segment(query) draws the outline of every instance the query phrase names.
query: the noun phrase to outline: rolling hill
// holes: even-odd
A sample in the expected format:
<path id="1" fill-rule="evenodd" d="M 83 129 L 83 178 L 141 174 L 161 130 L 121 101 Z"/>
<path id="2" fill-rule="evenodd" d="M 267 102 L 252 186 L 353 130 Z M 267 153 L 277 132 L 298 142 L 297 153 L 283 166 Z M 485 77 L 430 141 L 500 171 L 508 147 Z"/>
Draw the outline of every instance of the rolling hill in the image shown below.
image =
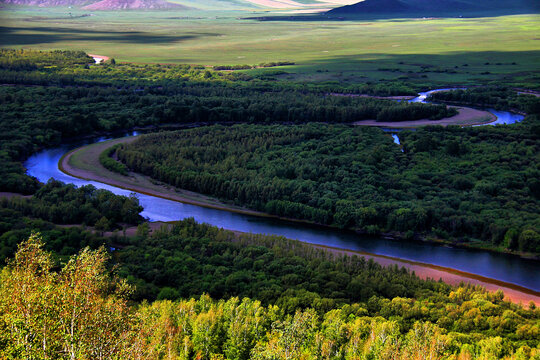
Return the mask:
<path id="1" fill-rule="evenodd" d="M 340 6 L 352 4 L 358 0 L 174 0 L 170 1 L 164 0 L 0 0 L 0 4 L 6 4 L 23 6 L 42 7 L 78 7 L 90 10 L 141 10 L 145 9 L 149 10 L 170 9 L 182 10 L 186 9 L 211 10 L 262 10 L 315 11 L 325 11 Z"/>
<path id="2" fill-rule="evenodd" d="M 188 9 L 188 7 L 163 0 L 103 0 L 99 1 L 93 0 L 0 0 L 0 3 L 25 6 L 40 7 L 79 7 L 88 10 L 147 10 L 170 9 L 177 9 L 179 10 Z"/>
<path id="3" fill-rule="evenodd" d="M 353 17 L 357 16 L 359 17 L 376 14 L 397 14 L 409 17 L 412 16 L 452 16 L 461 15 L 465 16 L 482 15 L 491 15 L 511 13 L 538 13 L 540 10 L 540 1 L 536 0 L 494 0 L 487 2 L 482 2 L 467 0 L 440 0 L 436 1 L 428 0 L 366 0 L 355 4 L 339 7 L 331 10 L 326 14 Z"/>
<path id="4" fill-rule="evenodd" d="M 179 10 L 188 8 L 182 5 L 173 3 L 163 0 L 103 0 L 83 7 L 83 9 L 92 10 L 137 10 L 144 9 L 148 10 L 171 9 L 175 9 Z"/>

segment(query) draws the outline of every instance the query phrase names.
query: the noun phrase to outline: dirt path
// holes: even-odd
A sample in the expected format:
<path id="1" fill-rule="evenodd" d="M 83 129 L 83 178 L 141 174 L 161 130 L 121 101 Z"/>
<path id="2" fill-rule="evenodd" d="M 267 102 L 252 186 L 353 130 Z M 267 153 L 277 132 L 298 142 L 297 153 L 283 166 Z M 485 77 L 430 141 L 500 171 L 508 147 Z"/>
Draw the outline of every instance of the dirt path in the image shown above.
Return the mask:
<path id="1" fill-rule="evenodd" d="M 449 118 L 445 118 L 440 120 L 432 120 L 426 119 L 411 121 L 389 122 L 381 122 L 374 120 L 365 120 L 354 122 L 353 125 L 366 126 L 372 126 L 390 128 L 411 128 L 429 125 L 443 125 L 441 126 L 455 125 L 468 126 L 485 124 L 493 122 L 497 120 L 497 117 L 492 113 L 467 107 L 459 107 L 451 106 L 458 110 L 458 114 Z"/>
<path id="2" fill-rule="evenodd" d="M 107 61 L 111 58 L 110 57 L 102 55 L 90 54 L 87 55 L 91 57 L 92 57 L 96 63 L 99 63 Z M 99 59 L 101 59 L 101 61 L 96 61 Z"/>
<path id="3" fill-rule="evenodd" d="M 138 137 L 127 137 L 93 144 L 76 149 L 66 154 L 60 161 L 59 168 L 69 175 L 88 180 L 92 180 L 145 194 L 190 204 L 258 216 L 271 216 L 266 214 L 221 203 L 217 200 L 203 195 L 154 183 L 149 178 L 139 174 L 131 173 L 127 176 L 114 173 L 102 167 L 99 161 L 99 155 L 108 147 L 121 143 L 130 143 Z M 502 290 L 510 301 L 517 303 L 521 302 L 525 304 L 533 300 L 540 307 L 540 293 L 515 285 L 453 269 L 386 256 L 378 255 L 345 249 L 341 249 L 316 245 L 311 245 L 326 250 L 335 254 L 358 255 L 371 259 L 384 266 L 396 264 L 414 271 L 421 278 L 441 279 L 445 282 L 453 285 L 457 285 L 462 282 L 483 286 L 490 291 Z M 151 232 L 155 230 L 170 223 L 154 222 L 149 224 Z M 136 234 L 136 227 L 131 227 L 125 230 L 128 237 Z M 115 233 L 105 233 L 106 236 L 111 236 Z M 122 235 L 122 231 L 116 234 Z"/>

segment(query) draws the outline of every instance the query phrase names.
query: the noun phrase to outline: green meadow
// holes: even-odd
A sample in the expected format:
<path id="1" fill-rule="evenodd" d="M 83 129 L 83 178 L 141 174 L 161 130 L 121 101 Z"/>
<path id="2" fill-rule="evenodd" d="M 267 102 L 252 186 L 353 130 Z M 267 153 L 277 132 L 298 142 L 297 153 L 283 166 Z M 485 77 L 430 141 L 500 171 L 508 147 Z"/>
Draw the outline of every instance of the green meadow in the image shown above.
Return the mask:
<path id="1" fill-rule="evenodd" d="M 271 16 L 269 12 L 259 10 L 209 11 L 157 11 L 91 12 L 78 9 L 53 8 L 33 10 L 18 8 L 3 8 L 0 35 L 2 47 L 16 48 L 80 50 L 113 57 L 118 61 L 157 63 L 184 63 L 206 65 L 256 64 L 277 61 L 294 61 L 296 65 L 279 68 L 285 73 L 279 76 L 282 80 L 303 81 L 337 81 L 344 83 L 399 80 L 419 84 L 474 84 L 496 82 L 535 88 L 540 81 L 540 14 L 477 18 L 411 19 L 340 21 L 319 19 L 310 21 L 260 21 L 245 18 L 257 16 Z M 256 69 L 249 72 L 271 71 L 275 73 L 276 69 Z"/>

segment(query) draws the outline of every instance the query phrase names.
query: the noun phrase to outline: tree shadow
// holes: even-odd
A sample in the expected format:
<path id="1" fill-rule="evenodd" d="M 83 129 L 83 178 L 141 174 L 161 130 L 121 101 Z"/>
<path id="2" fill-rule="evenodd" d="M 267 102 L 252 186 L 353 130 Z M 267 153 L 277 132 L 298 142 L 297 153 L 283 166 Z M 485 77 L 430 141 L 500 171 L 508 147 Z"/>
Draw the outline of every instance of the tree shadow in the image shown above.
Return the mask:
<path id="1" fill-rule="evenodd" d="M 142 44 L 154 44 L 173 43 L 195 39 L 207 36 L 219 36 L 219 34 L 211 33 L 199 33 L 193 32 L 182 35 L 156 34 L 136 31 L 108 31 L 64 28 L 60 27 L 33 27 L 25 28 L 0 26 L 0 45 L 5 46 L 22 45 L 45 44 L 53 43 L 63 41 L 105 41 L 121 43 Z"/>

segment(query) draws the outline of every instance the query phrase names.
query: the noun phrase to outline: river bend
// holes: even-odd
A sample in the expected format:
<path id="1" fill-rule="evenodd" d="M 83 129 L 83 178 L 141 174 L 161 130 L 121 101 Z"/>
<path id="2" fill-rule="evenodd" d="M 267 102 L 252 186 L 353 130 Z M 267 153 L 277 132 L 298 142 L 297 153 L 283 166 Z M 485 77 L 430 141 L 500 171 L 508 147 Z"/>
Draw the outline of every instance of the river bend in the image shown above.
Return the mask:
<path id="1" fill-rule="evenodd" d="M 144 210 L 141 214 L 150 221 L 172 221 L 193 217 L 196 221 L 206 223 L 226 229 L 245 232 L 279 235 L 309 243 L 366 252 L 446 267 L 522 286 L 540 292 L 540 262 L 508 255 L 478 250 L 456 248 L 426 243 L 410 243 L 358 235 L 352 232 L 247 215 L 181 203 L 144 194 L 136 193 Z M 118 195 L 130 195 L 131 191 L 93 181 L 87 181 L 70 176 L 60 171 L 58 165 L 60 158 L 68 151 L 89 143 L 106 140 L 106 138 L 97 138 L 92 141 L 70 143 L 56 148 L 44 150 L 31 156 L 24 164 L 28 174 L 35 177 L 43 183 L 52 178 L 78 186 L 90 184 L 97 188 L 109 190 Z M 503 112 L 494 113 L 502 118 L 511 118 L 515 121 L 520 121 L 523 117 Z M 129 136 L 137 135 L 136 131 L 124 135 Z"/>

